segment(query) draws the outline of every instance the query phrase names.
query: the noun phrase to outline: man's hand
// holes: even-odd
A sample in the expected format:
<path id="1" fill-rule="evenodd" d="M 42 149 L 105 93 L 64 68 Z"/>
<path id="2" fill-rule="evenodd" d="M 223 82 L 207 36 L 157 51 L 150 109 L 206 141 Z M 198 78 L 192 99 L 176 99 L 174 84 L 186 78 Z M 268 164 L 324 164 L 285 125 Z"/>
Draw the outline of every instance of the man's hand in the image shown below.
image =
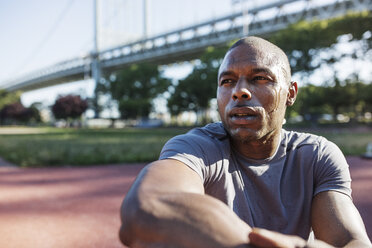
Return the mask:
<path id="1" fill-rule="evenodd" d="M 303 239 L 297 236 L 287 235 L 276 232 L 271 231 L 264 229 L 257 228 L 253 228 L 249 235 L 250 243 L 256 247 L 265 248 L 323 248 L 330 248 L 333 247 L 321 241 L 317 240 L 309 244 Z"/>

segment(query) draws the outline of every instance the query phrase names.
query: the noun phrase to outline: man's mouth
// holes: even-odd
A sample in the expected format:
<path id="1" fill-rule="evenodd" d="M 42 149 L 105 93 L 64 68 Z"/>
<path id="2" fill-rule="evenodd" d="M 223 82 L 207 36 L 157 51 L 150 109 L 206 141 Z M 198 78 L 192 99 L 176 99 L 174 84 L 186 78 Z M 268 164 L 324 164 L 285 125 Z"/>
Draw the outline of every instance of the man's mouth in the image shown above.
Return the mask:
<path id="1" fill-rule="evenodd" d="M 248 114 L 244 113 L 236 113 L 238 114 L 233 114 L 232 117 L 234 119 L 250 119 L 254 120 L 252 119 L 257 118 L 257 115 Z"/>
<path id="2" fill-rule="evenodd" d="M 250 107 L 240 107 L 242 108 L 237 108 L 232 110 L 230 114 L 230 117 L 233 122 L 237 124 L 248 124 L 252 122 L 252 121 L 256 121 L 259 117 L 259 113 L 254 109 Z"/>
<path id="3" fill-rule="evenodd" d="M 233 117 L 249 117 L 249 116 L 253 117 L 256 115 L 241 113 L 237 113 L 239 114 L 233 114 Z"/>

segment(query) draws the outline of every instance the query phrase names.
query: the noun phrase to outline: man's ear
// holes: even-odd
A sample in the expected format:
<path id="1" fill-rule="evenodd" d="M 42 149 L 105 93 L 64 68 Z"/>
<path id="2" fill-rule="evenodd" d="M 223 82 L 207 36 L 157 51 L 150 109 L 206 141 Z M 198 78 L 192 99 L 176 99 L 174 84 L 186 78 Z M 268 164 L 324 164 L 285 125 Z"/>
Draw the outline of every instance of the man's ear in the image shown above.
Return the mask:
<path id="1" fill-rule="evenodd" d="M 290 86 L 288 92 L 286 105 L 288 106 L 292 106 L 293 105 L 295 101 L 297 96 L 298 90 L 297 82 L 292 81 L 290 84 Z"/>

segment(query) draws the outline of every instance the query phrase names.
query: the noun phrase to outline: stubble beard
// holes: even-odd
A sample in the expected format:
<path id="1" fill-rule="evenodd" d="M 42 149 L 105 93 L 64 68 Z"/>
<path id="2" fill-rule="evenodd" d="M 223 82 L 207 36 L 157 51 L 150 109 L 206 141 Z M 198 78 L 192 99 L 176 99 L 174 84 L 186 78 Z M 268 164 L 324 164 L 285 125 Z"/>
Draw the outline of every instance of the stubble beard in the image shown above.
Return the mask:
<path id="1" fill-rule="evenodd" d="M 233 128 L 229 129 L 225 127 L 226 130 L 232 141 L 235 142 L 239 143 L 248 144 L 254 141 L 256 141 L 262 138 L 263 133 L 262 130 L 254 130 L 249 128 L 241 127 Z"/>
<path id="2" fill-rule="evenodd" d="M 267 143 L 266 142 L 266 141 L 271 139 L 273 134 L 275 134 L 277 130 L 275 127 L 268 125 L 268 123 L 261 123 L 261 125 L 257 127 L 230 127 L 225 123 L 223 122 L 224 127 L 229 136 L 231 141 L 235 143 L 246 144 L 251 144 L 257 142 Z"/>
<path id="3" fill-rule="evenodd" d="M 251 132 L 250 135 L 243 135 L 242 132 L 238 132 L 238 130 L 228 132 L 229 134 L 230 142 L 232 142 L 233 146 L 237 147 L 242 145 L 246 147 L 255 146 L 259 145 L 257 144 L 263 145 L 272 143 L 276 134 L 276 129 L 272 129 L 274 130 L 259 130 L 255 132 Z"/>

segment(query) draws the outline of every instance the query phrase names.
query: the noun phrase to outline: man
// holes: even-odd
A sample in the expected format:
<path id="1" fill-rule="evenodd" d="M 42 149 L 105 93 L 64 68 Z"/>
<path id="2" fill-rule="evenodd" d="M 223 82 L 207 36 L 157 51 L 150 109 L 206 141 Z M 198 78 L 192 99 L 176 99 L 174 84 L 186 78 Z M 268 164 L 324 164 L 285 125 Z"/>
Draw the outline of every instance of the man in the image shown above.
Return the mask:
<path id="1" fill-rule="evenodd" d="M 332 143 L 323 138 L 308 134 L 289 132 L 282 129 L 286 107 L 294 104 L 297 94 L 297 82 L 291 82 L 291 73 L 287 57 L 281 49 L 265 40 L 255 37 L 248 37 L 238 41 L 229 49 L 219 69 L 217 97 L 218 108 L 222 123 L 213 123 L 172 139 L 165 145 L 158 160 L 145 167 L 136 180 L 125 198 L 121 211 L 122 219 L 120 238 L 123 243 L 131 247 L 190 247 L 195 248 L 220 247 L 371 247 L 364 225 L 357 210 L 352 202 L 348 166 L 340 150 Z M 312 230 L 316 240 L 307 242 Z"/>

